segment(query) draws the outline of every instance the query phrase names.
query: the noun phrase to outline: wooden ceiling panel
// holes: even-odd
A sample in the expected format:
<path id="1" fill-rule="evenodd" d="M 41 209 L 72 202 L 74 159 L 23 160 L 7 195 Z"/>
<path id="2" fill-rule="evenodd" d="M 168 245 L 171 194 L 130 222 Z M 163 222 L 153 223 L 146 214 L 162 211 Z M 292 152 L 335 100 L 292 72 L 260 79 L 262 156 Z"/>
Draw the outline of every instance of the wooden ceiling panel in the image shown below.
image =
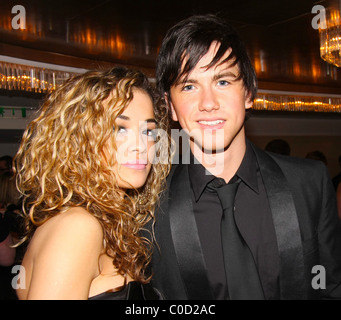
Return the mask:
<path id="1" fill-rule="evenodd" d="M 341 70 L 324 62 L 319 56 L 319 43 L 318 32 L 310 25 L 314 15 L 310 12 L 315 4 L 328 6 L 329 1 L 297 0 L 222 0 L 201 1 L 157 0 L 131 1 L 97 0 L 74 1 L 24 0 L 19 2 L 26 10 L 26 30 L 14 30 L 11 26 L 11 20 L 15 15 L 11 13 L 11 9 L 18 2 L 3 0 L 0 4 L 0 53 L 22 58 L 38 59 L 45 62 L 62 63 L 79 67 L 91 68 L 99 64 L 125 64 L 153 72 L 160 43 L 168 28 L 178 21 L 192 14 L 218 13 L 229 21 L 237 30 L 245 41 L 262 87 L 281 86 L 295 88 L 311 86 L 313 91 L 332 91 L 336 93 L 341 90 Z"/>

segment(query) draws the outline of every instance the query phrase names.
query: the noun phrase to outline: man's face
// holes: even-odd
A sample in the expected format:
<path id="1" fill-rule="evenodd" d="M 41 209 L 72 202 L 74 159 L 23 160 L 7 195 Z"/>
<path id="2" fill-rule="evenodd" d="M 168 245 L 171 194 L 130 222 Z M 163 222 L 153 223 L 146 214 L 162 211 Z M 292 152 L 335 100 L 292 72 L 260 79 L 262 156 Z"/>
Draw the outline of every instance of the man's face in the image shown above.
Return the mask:
<path id="1" fill-rule="evenodd" d="M 171 87 L 169 103 L 171 107 L 173 120 L 178 121 L 183 129 L 185 129 L 195 142 L 191 144 L 192 151 L 194 146 L 198 147 L 205 152 L 221 152 L 227 149 L 235 140 L 238 136 L 238 140 L 244 139 L 244 131 L 245 109 L 252 107 L 252 102 L 248 98 L 242 80 L 236 80 L 239 75 L 239 68 L 237 64 L 232 66 L 230 62 L 219 64 L 219 62 L 211 68 L 207 69 L 207 65 L 212 61 L 219 46 L 217 42 L 213 42 L 208 52 L 201 59 L 186 79 L 180 79 L 179 83 Z M 227 51 L 220 61 L 228 57 L 230 51 Z"/>

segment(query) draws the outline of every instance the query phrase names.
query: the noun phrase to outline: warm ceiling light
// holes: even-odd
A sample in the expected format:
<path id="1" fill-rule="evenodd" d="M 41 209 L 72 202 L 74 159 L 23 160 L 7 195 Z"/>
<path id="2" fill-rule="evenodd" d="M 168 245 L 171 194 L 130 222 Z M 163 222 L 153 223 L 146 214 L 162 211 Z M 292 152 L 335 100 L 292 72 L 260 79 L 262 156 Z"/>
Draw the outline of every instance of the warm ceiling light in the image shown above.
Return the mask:
<path id="1" fill-rule="evenodd" d="M 329 63 L 341 68 L 341 25 L 340 10 L 332 9 L 334 10 L 330 10 L 330 14 L 327 15 L 326 20 L 326 29 L 319 28 L 320 41 L 320 52 L 321 58 Z"/>
<path id="2" fill-rule="evenodd" d="M 68 78 L 77 74 L 86 72 L 88 70 L 85 69 L 49 64 L 33 61 L 0 55 L 0 89 L 11 90 L 29 91 L 33 92 L 44 93 L 50 92 L 54 90 Z"/>

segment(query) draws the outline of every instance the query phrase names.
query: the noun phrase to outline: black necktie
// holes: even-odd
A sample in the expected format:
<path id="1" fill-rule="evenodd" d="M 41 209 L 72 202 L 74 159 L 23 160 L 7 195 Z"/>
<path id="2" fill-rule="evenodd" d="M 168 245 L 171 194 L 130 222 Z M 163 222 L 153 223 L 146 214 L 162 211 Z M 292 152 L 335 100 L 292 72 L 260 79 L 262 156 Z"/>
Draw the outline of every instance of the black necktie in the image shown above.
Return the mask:
<path id="1" fill-rule="evenodd" d="M 264 296 L 255 263 L 251 252 L 241 235 L 235 222 L 234 213 L 234 200 L 240 182 L 240 178 L 237 181 L 219 186 L 220 179 L 215 179 L 206 187 L 212 190 L 215 189 L 222 205 L 223 211 L 221 226 L 221 231 L 225 268 L 230 300 L 260 300 L 264 299 Z"/>

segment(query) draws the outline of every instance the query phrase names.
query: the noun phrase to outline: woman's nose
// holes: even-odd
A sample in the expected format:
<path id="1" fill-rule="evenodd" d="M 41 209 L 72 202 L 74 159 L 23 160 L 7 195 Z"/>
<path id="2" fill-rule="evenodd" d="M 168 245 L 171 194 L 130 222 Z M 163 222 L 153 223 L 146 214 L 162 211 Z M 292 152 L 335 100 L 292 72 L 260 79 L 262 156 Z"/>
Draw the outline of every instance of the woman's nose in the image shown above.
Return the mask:
<path id="1" fill-rule="evenodd" d="M 132 135 L 130 144 L 129 149 L 132 153 L 133 152 L 143 153 L 147 151 L 147 137 L 143 136 L 142 134 L 136 133 Z"/>

